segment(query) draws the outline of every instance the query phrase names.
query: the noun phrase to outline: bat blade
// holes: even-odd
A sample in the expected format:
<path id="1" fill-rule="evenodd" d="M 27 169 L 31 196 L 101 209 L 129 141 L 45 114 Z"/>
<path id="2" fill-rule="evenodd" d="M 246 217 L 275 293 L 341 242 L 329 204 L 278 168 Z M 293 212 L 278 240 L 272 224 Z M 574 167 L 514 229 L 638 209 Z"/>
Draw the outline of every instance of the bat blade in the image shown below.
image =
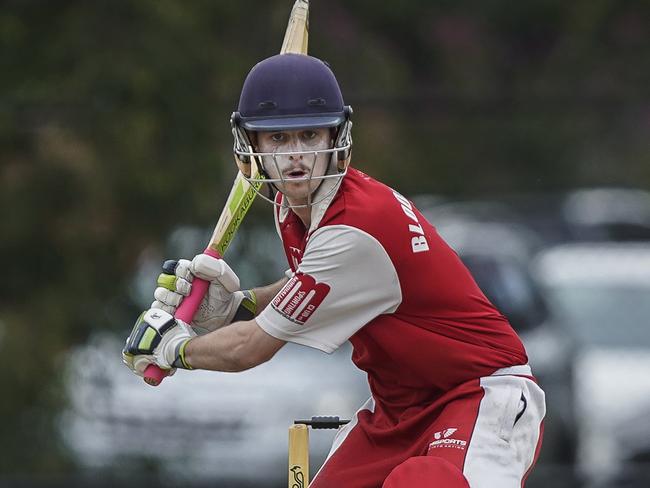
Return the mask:
<path id="1" fill-rule="evenodd" d="M 244 217 L 254 200 L 261 183 L 255 183 L 256 187 L 245 179 L 239 171 L 210 241 L 204 253 L 220 259 L 224 255 Z M 296 0 L 292 8 L 280 53 L 285 54 L 290 53 L 307 54 L 308 44 L 309 0 Z M 175 317 L 190 324 L 209 287 L 209 282 L 198 278 L 194 278 L 190 295 L 185 297 L 175 313 Z M 158 386 L 167 375 L 168 371 L 160 369 L 156 364 L 149 364 L 144 373 L 144 381 L 151 386 Z M 253 157 L 251 177 L 260 179 L 261 174 Z"/>
<path id="2" fill-rule="evenodd" d="M 235 234 L 252 204 L 262 183 L 261 182 L 251 183 L 245 179 L 240 171 L 236 177 L 225 206 L 214 230 L 208 249 L 216 253 L 220 256 L 223 256 L 233 239 Z M 251 177 L 255 179 L 261 179 L 261 174 L 257 169 L 257 165 L 253 164 L 255 168 L 252 172 Z"/>

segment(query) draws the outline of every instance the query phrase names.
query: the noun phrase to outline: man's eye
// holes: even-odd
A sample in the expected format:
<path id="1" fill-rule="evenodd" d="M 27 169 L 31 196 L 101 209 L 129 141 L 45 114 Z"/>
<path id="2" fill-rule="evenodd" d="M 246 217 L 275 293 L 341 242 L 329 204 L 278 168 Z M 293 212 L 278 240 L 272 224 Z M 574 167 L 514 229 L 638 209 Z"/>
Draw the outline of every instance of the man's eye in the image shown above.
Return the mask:
<path id="1" fill-rule="evenodd" d="M 271 140 L 274 142 L 280 142 L 284 141 L 284 134 L 282 133 L 276 133 L 271 135 Z"/>
<path id="2" fill-rule="evenodd" d="M 311 131 L 309 130 L 307 131 L 303 131 L 302 135 L 305 140 L 311 140 L 315 138 L 317 134 L 315 131 Z"/>

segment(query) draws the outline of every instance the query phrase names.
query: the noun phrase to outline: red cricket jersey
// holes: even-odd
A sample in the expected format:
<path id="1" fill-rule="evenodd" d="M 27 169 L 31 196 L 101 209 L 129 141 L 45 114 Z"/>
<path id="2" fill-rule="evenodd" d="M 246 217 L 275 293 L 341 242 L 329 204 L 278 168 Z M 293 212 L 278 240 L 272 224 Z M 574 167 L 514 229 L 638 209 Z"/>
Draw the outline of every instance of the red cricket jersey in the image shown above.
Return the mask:
<path id="1" fill-rule="evenodd" d="M 528 363 L 524 347 L 505 317 L 488 301 L 456 254 L 442 239 L 411 202 L 392 189 L 357 170 L 350 169 L 337 190 L 312 208 L 312 226 L 307 230 L 294 212 L 284 207 L 275 208 L 276 223 L 294 276 L 257 318 L 258 325 L 274 337 L 331 352 L 347 340 L 353 344 L 353 363 L 367 373 L 372 396 L 390 421 L 397 422 L 404 409 L 433 402 L 449 390 L 470 380 L 488 376 L 498 369 Z"/>

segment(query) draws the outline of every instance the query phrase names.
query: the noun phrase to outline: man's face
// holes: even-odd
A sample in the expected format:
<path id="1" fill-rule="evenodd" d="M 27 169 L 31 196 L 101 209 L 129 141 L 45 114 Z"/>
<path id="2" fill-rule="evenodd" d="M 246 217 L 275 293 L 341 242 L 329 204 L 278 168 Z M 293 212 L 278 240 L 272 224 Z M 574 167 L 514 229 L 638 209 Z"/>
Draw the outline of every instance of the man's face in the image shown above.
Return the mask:
<path id="1" fill-rule="evenodd" d="M 315 128 L 288 131 L 262 132 L 257 132 L 257 151 L 265 153 L 307 152 L 303 154 L 268 156 L 263 157 L 264 168 L 270 179 L 283 179 L 284 182 L 276 183 L 277 189 L 286 196 L 291 204 L 301 205 L 308 203 L 308 198 L 318 187 L 321 181 L 308 178 L 322 176 L 326 173 L 331 156 L 328 152 L 315 154 L 308 151 L 317 151 L 331 148 L 333 143 L 330 130 L 326 128 Z"/>

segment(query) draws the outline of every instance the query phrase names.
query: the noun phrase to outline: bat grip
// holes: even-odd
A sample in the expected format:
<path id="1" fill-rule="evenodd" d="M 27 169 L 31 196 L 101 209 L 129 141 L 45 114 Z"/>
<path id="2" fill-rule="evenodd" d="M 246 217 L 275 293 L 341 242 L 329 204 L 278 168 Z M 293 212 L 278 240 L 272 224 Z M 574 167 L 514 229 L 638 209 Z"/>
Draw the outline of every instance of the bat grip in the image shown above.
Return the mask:
<path id="1" fill-rule="evenodd" d="M 183 299 L 174 316 L 184 322 L 190 324 L 209 288 L 209 281 L 196 277 L 194 277 L 189 295 Z M 158 386 L 168 374 L 169 370 L 164 370 L 153 364 L 149 364 L 145 370 L 144 375 L 144 381 L 151 386 Z M 220 254 L 209 247 L 203 253 L 221 260 Z"/>

